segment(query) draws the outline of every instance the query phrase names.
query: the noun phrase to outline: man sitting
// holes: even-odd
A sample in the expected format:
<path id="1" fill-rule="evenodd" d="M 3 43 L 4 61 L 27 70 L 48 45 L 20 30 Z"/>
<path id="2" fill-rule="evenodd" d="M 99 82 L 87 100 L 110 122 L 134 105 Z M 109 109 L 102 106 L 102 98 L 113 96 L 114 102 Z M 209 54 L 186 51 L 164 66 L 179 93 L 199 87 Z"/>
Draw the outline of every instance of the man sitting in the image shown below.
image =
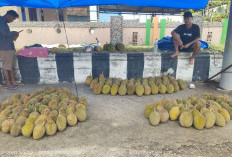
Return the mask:
<path id="1" fill-rule="evenodd" d="M 199 40 L 200 38 L 200 29 L 198 25 L 192 23 L 193 19 L 192 13 L 190 12 L 185 12 L 184 15 L 184 23 L 186 23 L 179 26 L 174 30 L 172 32 L 173 41 L 175 49 L 175 53 L 171 56 L 173 58 L 179 55 L 179 51 L 186 52 L 192 52 L 193 50 L 193 53 L 190 59 L 189 63 L 192 65 L 194 62 L 195 57 L 198 53 L 200 50 L 201 44 Z"/>

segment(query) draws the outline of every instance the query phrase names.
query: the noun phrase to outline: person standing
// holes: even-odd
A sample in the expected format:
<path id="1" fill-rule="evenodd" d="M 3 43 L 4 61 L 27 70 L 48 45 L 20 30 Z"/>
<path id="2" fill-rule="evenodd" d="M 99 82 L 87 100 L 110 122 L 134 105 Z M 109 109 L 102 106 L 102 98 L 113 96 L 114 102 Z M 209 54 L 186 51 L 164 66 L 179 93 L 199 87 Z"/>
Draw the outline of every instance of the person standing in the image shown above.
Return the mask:
<path id="1" fill-rule="evenodd" d="M 171 56 L 173 58 L 179 55 L 179 52 L 193 52 L 189 62 L 192 65 L 194 62 L 195 56 L 197 55 L 200 50 L 201 44 L 199 40 L 200 38 L 200 29 L 198 25 L 197 24 L 193 24 L 193 17 L 191 12 L 185 12 L 184 15 L 184 23 L 186 23 L 179 26 L 174 30 L 172 32 L 173 41 L 175 49 L 175 53 Z"/>
<path id="2" fill-rule="evenodd" d="M 17 86 L 18 85 L 15 81 L 15 74 L 14 76 L 15 71 L 16 57 L 16 53 L 14 43 L 13 39 L 14 40 L 16 40 L 18 38 L 19 34 L 19 32 L 14 31 L 10 31 L 8 24 L 9 23 L 13 22 L 15 19 L 19 17 L 19 16 L 15 11 L 11 10 L 9 10 L 4 16 L 0 16 L 0 57 L 2 60 L 2 68 L 3 74 L 6 84 L 6 89 L 13 90 L 17 89 L 16 85 Z"/>

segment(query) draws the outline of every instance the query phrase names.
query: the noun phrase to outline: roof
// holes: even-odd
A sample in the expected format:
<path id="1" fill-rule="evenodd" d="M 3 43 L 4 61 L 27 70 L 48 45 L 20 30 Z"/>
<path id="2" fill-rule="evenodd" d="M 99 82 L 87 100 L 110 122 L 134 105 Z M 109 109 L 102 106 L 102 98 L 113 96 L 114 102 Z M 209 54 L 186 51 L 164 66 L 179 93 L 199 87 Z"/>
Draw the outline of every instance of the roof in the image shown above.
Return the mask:
<path id="1" fill-rule="evenodd" d="M 149 7 L 165 8 L 174 9 L 201 9 L 205 8 L 208 2 L 208 0 L 1 0 L 0 2 L 0 6 L 17 6 L 33 8 L 61 8 L 74 7 L 83 6 L 104 5 L 124 5 L 128 6 Z"/>
<path id="2" fill-rule="evenodd" d="M 156 15 L 163 14 L 167 14 L 167 13 L 172 15 L 176 14 L 180 14 L 180 13 L 185 11 L 188 9 L 170 9 L 166 8 L 148 7 L 142 7 L 134 6 L 116 5 L 102 5 L 100 6 L 99 7 L 99 12 L 102 13 L 102 12 L 107 13 L 120 13 L 124 14 L 131 13 L 138 14 L 136 13 L 143 14 L 152 14 Z"/>

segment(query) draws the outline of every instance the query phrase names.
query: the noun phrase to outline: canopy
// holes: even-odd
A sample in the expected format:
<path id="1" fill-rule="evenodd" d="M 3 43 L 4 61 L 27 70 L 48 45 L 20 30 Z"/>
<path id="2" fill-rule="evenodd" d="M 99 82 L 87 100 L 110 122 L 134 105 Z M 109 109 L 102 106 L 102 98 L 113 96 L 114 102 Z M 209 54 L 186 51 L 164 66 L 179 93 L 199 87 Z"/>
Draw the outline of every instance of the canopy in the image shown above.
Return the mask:
<path id="1" fill-rule="evenodd" d="M 208 0 L 0 0 L 0 6 L 16 6 L 32 8 L 57 8 L 77 7 L 84 6 L 105 5 L 124 5 L 130 6 L 151 7 L 165 8 L 182 9 L 203 9 L 207 6 Z"/>

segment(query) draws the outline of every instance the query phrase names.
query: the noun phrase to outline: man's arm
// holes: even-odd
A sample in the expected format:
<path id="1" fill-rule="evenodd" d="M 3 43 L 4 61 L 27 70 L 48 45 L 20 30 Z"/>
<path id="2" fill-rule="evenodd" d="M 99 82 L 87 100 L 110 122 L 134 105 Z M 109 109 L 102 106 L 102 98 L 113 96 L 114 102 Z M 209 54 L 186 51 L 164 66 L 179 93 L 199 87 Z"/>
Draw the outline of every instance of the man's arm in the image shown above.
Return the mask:
<path id="1" fill-rule="evenodd" d="M 189 47 L 200 39 L 199 37 L 197 38 L 191 42 L 183 46 L 183 48 L 188 48 Z"/>
<path id="2" fill-rule="evenodd" d="M 0 22 L 0 34 L 7 37 L 12 37 L 18 35 L 18 32 L 14 31 L 10 32 L 9 30 L 6 26 L 6 25 Z"/>
<path id="3" fill-rule="evenodd" d="M 172 37 L 178 41 L 179 45 L 179 46 L 183 47 L 183 43 L 180 38 L 179 34 L 175 32 L 175 31 L 174 29 L 171 33 Z"/>
<path id="4" fill-rule="evenodd" d="M 191 45 L 198 41 L 200 38 L 199 37 L 197 38 L 191 42 L 187 44 Z"/>

